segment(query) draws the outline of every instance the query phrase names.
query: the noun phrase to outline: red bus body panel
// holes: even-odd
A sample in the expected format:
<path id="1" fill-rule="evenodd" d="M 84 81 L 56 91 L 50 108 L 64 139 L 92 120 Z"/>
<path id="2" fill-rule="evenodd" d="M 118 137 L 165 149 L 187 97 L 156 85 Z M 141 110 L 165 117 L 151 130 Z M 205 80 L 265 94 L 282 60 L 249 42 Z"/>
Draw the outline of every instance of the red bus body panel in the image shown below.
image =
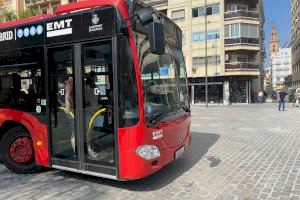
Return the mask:
<path id="1" fill-rule="evenodd" d="M 119 164 L 117 168 L 119 171 L 119 180 L 130 180 L 142 178 L 151 174 L 157 171 L 170 162 L 175 159 L 175 151 L 184 146 L 186 148 L 191 144 L 190 127 L 191 120 L 189 115 L 186 116 L 174 121 L 162 123 L 157 129 L 153 128 L 149 128 L 145 125 L 144 104 L 142 86 L 142 82 L 139 68 L 137 52 L 132 30 L 130 26 L 129 31 L 129 42 L 131 46 L 137 80 L 139 105 L 140 111 L 140 121 L 136 126 L 128 128 L 121 128 L 117 131 Z M 34 144 L 36 161 L 38 165 L 49 166 L 49 155 L 48 148 L 50 137 L 48 139 L 47 126 L 39 122 L 33 115 L 15 110 L 2 109 L 0 112 L 0 126 L 10 120 L 23 124 L 30 132 L 32 136 Z M 129 18 L 125 0 L 90 0 L 86 1 L 81 1 L 61 6 L 57 9 L 56 14 L 57 15 L 95 7 L 114 6 L 118 9 L 123 18 Z M 160 149 L 161 157 L 154 159 L 157 162 L 154 166 L 153 161 L 154 160 L 146 161 L 136 154 L 136 149 L 142 145 L 155 145 Z M 52 17 L 54 15 L 42 15 L 35 17 L 26 19 L 2 24 L 0 28 L 3 28 L 31 22 Z M 158 139 L 153 139 L 152 133 L 158 130 L 162 131 L 163 136 Z M 43 145 L 38 147 L 37 141 L 42 141 Z M 177 135 L 181 136 L 182 141 L 178 142 Z M 128 20 L 127 25 L 130 25 Z"/>
<path id="2" fill-rule="evenodd" d="M 125 180 L 130 180 L 142 178 L 151 174 L 157 171 L 172 161 L 175 157 L 175 153 L 180 147 L 185 146 L 186 149 L 190 145 L 191 141 L 191 137 L 189 133 L 190 123 L 190 117 L 188 116 L 176 121 L 165 123 L 161 125 L 158 129 L 150 129 L 145 126 L 138 126 L 130 128 L 119 129 L 119 149 L 120 175 L 120 179 Z M 139 146 L 147 144 L 156 146 L 160 148 L 161 157 L 151 160 L 147 161 L 138 156 L 136 150 Z M 152 136 L 152 131 L 162 130 L 163 135 L 161 138 L 154 140 Z M 176 138 L 179 133 L 183 135 L 182 142 L 179 144 Z M 157 164 L 153 165 L 153 161 L 157 161 Z"/>
<path id="3" fill-rule="evenodd" d="M 25 126 L 31 134 L 35 151 L 35 160 L 38 166 L 39 165 L 48 167 L 49 165 L 48 139 L 47 128 L 48 127 L 44 124 L 40 123 L 40 121 L 34 116 L 30 114 L 25 112 L 8 109 L 1 109 L 0 112 L 0 127 L 6 123 L 7 122 L 11 121 L 19 123 Z M 37 145 L 38 141 L 42 145 Z"/>
<path id="4" fill-rule="evenodd" d="M 48 14 L 42 14 L 40 15 L 39 15 L 23 19 L 7 22 L 0 24 L 0 29 L 20 25 L 32 22 L 34 22 L 50 18 L 55 16 L 56 15 Z"/>

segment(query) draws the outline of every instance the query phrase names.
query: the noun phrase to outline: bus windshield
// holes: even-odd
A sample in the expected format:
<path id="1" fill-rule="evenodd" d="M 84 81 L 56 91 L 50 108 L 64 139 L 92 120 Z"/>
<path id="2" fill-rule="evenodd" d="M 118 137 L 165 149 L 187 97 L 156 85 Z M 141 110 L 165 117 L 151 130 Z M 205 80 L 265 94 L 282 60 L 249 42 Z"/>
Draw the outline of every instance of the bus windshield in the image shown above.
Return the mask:
<path id="1" fill-rule="evenodd" d="M 147 124 L 157 122 L 159 117 L 162 120 L 168 120 L 175 117 L 181 117 L 177 115 L 172 115 L 175 113 L 185 113 L 188 109 L 189 104 L 187 98 L 186 75 L 184 60 L 182 51 L 173 45 L 166 42 L 165 54 L 161 55 L 152 54 L 150 50 L 150 44 L 147 35 L 140 32 L 135 32 L 137 48 L 138 49 L 139 61 L 144 94 L 144 106 Z"/>

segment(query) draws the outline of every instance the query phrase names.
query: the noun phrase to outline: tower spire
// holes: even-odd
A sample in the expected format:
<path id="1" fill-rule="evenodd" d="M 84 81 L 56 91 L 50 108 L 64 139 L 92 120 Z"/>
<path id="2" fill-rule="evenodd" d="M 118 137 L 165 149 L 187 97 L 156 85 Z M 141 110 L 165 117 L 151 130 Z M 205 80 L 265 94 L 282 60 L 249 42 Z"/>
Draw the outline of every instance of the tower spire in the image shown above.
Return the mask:
<path id="1" fill-rule="evenodd" d="M 279 51 L 279 41 L 277 27 L 276 28 L 275 23 L 272 27 L 272 30 L 270 38 L 270 45 L 269 49 L 270 55 L 273 54 L 278 53 Z"/>

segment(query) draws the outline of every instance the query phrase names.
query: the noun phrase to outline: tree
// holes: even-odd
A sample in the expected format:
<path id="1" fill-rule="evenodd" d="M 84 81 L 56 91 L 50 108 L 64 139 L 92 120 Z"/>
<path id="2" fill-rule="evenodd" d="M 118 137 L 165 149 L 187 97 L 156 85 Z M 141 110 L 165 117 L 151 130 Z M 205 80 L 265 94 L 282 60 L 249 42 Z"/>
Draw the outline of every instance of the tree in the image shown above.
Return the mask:
<path id="1" fill-rule="evenodd" d="M 40 11 L 33 9 L 27 9 L 18 13 L 18 14 L 8 8 L 4 5 L 0 5 L 0 21 L 14 21 L 14 20 L 26 18 L 38 15 L 40 14 Z"/>
<path id="2" fill-rule="evenodd" d="M 17 19 L 17 16 L 14 11 L 11 10 L 4 5 L 2 4 L 0 4 L 0 17 L 1 21 L 12 21 Z"/>
<path id="3" fill-rule="evenodd" d="M 269 83 L 266 87 L 266 92 L 268 96 L 268 98 L 272 98 L 273 94 L 273 88 L 272 83 Z"/>
<path id="4" fill-rule="evenodd" d="M 19 15 L 19 19 L 22 19 L 34 16 L 41 14 L 39 10 L 31 9 L 27 9 L 25 10 L 20 12 Z"/>
<path id="5" fill-rule="evenodd" d="M 289 75 L 285 77 L 284 83 L 286 88 L 290 88 L 292 85 L 292 75 Z"/>

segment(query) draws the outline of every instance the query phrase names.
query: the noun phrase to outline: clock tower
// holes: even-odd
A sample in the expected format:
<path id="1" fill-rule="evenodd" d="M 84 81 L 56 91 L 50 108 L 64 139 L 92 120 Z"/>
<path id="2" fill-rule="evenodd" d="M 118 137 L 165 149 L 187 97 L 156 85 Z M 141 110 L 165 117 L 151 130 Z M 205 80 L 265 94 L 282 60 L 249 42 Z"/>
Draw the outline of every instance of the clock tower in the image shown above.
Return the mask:
<path id="1" fill-rule="evenodd" d="M 279 52 L 279 41 L 278 34 L 276 26 L 273 25 L 271 34 L 270 39 L 270 44 L 269 51 L 270 55 L 274 54 Z"/>

